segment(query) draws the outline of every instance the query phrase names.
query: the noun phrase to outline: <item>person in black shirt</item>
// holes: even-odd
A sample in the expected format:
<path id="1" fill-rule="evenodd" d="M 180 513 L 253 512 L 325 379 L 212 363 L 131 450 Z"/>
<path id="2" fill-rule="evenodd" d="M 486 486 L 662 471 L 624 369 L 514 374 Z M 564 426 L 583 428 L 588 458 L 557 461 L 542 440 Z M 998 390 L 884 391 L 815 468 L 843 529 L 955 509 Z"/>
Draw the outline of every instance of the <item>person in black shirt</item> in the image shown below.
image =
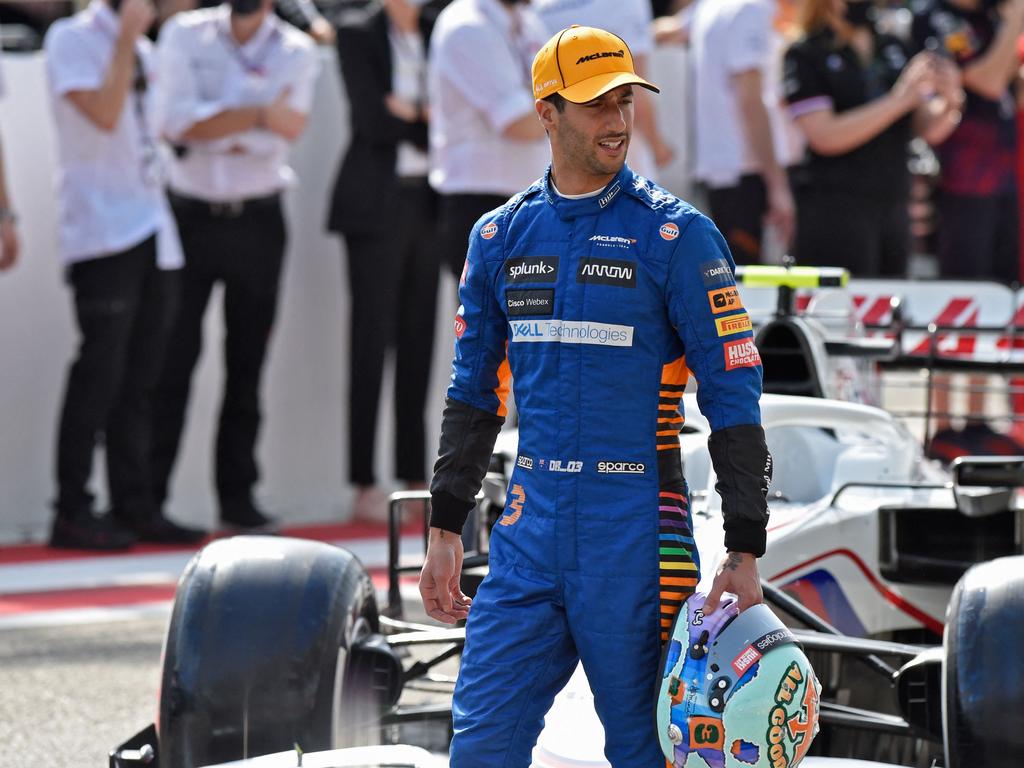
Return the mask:
<path id="1" fill-rule="evenodd" d="M 911 58 L 900 40 L 880 33 L 873 23 L 874 4 L 866 0 L 807 0 L 800 23 L 805 34 L 785 52 L 784 87 L 790 115 L 807 139 L 806 157 L 790 174 L 797 206 L 797 228 L 794 251 L 799 262 L 846 267 L 856 276 L 902 276 L 906 270 L 909 241 L 907 143 L 915 133 L 932 143 L 942 142 L 958 124 L 963 96 L 955 66 L 927 51 Z"/>
<path id="2" fill-rule="evenodd" d="M 1010 284 L 1022 279 L 1019 257 L 1019 207 L 1016 172 L 1017 152 L 1015 108 L 1010 89 L 1018 70 L 1017 41 L 1024 29 L 1024 0 L 920 0 L 914 6 L 912 34 L 916 46 L 946 57 L 960 68 L 966 96 L 961 124 L 938 150 L 941 169 L 937 200 L 937 254 L 942 278 L 996 280 Z M 984 377 L 970 377 L 967 404 L 968 422 L 962 430 L 954 430 L 947 416 L 938 415 L 929 449 L 931 456 L 947 461 L 964 454 L 1020 454 L 1021 444 L 996 431 L 980 417 L 985 413 Z M 932 405 L 937 414 L 950 413 L 948 381 L 943 377 L 936 379 Z"/>
<path id="3" fill-rule="evenodd" d="M 378 409 L 386 359 L 394 359 L 394 409 L 396 426 L 394 475 L 411 489 L 426 487 L 427 473 L 425 407 L 433 349 L 437 289 L 440 272 L 436 232 L 437 196 L 428 183 L 427 43 L 437 14 L 422 10 L 423 0 L 388 0 L 342 15 L 338 30 L 338 56 L 350 108 L 352 136 L 332 194 L 328 228 L 344 236 L 351 293 L 351 324 L 349 414 L 349 477 L 356 490 L 354 518 L 371 521 L 387 519 L 386 495 L 376 486 L 375 455 Z"/>
<path id="4" fill-rule="evenodd" d="M 948 58 L 961 68 L 966 97 L 962 123 L 938 150 L 941 167 L 938 202 L 939 219 L 937 248 L 942 277 L 996 279 L 1008 283 L 1020 280 L 1015 109 L 1010 89 L 1018 68 L 1016 40 L 1024 30 L 1024 0 L 1006 0 L 998 4 L 981 0 L 922 0 L 915 5 L 912 32 L 915 45 Z"/>

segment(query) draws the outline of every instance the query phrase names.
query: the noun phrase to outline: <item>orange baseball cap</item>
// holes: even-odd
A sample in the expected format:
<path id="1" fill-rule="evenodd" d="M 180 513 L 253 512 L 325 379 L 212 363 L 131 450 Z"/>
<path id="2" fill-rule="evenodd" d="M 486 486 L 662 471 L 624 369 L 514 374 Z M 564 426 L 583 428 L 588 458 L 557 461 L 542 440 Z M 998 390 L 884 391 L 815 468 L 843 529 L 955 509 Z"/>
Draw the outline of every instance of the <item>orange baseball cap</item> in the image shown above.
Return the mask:
<path id="1" fill-rule="evenodd" d="M 639 85 L 655 92 L 660 90 L 636 74 L 632 56 L 627 44 L 618 36 L 598 28 L 574 25 L 554 35 L 534 57 L 532 68 L 534 98 L 542 99 L 557 93 L 568 101 L 575 103 L 586 103 L 617 87 L 628 84 Z"/>

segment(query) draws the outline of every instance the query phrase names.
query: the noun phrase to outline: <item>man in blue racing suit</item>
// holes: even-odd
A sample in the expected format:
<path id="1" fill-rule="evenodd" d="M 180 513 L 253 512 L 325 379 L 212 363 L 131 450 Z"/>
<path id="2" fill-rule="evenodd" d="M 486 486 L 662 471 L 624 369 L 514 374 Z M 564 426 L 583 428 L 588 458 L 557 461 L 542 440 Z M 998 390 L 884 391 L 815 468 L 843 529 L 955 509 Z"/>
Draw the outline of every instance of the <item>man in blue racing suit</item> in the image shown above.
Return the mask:
<path id="1" fill-rule="evenodd" d="M 480 220 L 472 231 L 455 324 L 456 350 L 433 483 L 429 546 L 419 588 L 429 615 L 450 623 L 468 617 L 466 642 L 453 703 L 452 768 L 525 768 L 551 702 L 581 659 L 606 733 L 606 755 L 614 768 L 653 768 L 665 764 L 651 725 L 660 648 L 683 601 L 694 590 L 699 573 L 680 458 L 681 398 L 691 370 L 699 382 L 697 397 L 713 431 L 708 442 L 724 506 L 726 551 L 707 602 L 712 611 L 724 589 L 739 594 L 741 608 L 761 602 L 756 560 L 764 552 L 770 460 L 760 422 L 761 366 L 750 323 L 736 291 L 732 258 L 715 225 L 691 207 L 633 172 L 624 163 L 633 124 L 633 85 L 658 90 L 635 74 L 627 44 L 603 30 L 573 26 L 552 38 L 533 62 L 537 114 L 551 142 L 552 165 L 541 180 Z M 513 379 L 520 422 L 518 455 L 503 514 L 491 534 L 489 572 L 472 604 L 458 587 L 463 549 L 459 535 L 487 468 Z"/>

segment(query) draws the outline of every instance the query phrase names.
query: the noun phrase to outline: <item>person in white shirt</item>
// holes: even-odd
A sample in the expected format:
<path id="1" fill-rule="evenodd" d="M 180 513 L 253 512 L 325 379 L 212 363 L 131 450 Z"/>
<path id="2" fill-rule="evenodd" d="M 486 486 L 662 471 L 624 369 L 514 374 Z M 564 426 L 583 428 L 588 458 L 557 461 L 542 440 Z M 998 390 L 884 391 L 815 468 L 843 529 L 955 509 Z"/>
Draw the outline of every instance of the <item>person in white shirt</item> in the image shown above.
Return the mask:
<path id="1" fill-rule="evenodd" d="M 0 271 L 4 271 L 13 267 L 17 261 L 19 253 L 19 240 L 16 227 L 16 215 L 12 207 L 6 184 L 6 175 L 3 158 L 2 142 L 0 144 Z M 5 94 L 3 75 L 4 70 L 0 69 L 0 98 Z"/>
<path id="2" fill-rule="evenodd" d="M 272 0 L 233 0 L 222 6 L 177 14 L 164 25 L 159 38 L 159 129 L 177 147 L 170 174 L 170 196 L 185 250 L 181 299 L 155 406 L 154 485 L 156 498 L 164 503 L 184 424 L 192 374 L 201 351 L 203 319 L 214 285 L 223 283 L 225 383 L 216 443 L 215 480 L 221 523 L 248 531 L 268 526 L 269 520 L 255 505 L 252 492 L 259 476 L 255 453 L 260 420 L 260 380 L 275 317 L 287 235 L 280 195 L 295 177 L 287 163 L 288 150 L 305 128 L 319 66 L 314 44 L 308 36 L 272 15 Z"/>
<path id="3" fill-rule="evenodd" d="M 429 60 L 428 88 L 431 116 L 429 139 L 431 154 L 430 185 L 440 193 L 439 225 L 442 257 L 457 278 L 462 273 L 468 236 L 477 219 L 528 185 L 545 171 L 550 155 L 542 128 L 535 117 L 530 75 L 532 58 L 549 37 L 544 25 L 523 0 L 454 0 L 439 16 L 432 36 Z"/>
<path id="4" fill-rule="evenodd" d="M 546 25 L 549 34 L 554 34 L 575 24 L 603 28 L 620 37 L 629 47 L 637 73 L 641 76 L 648 76 L 649 58 L 654 49 L 654 40 L 652 10 L 649 0 L 531 0 L 531 6 Z M 639 91 L 634 102 L 636 133 L 629 149 L 629 162 L 634 171 L 646 176 L 653 176 L 659 168 L 671 162 L 675 153 L 660 131 L 657 124 L 657 109 L 655 101 Z"/>
<path id="5" fill-rule="evenodd" d="M 152 496 L 149 456 L 151 433 L 150 410 L 152 391 L 160 367 L 181 259 L 180 247 L 163 191 L 160 159 L 148 109 L 151 46 L 144 36 L 155 14 L 149 0 L 124 0 L 123 4 L 95 0 L 84 10 L 51 26 L 44 41 L 52 108 L 56 126 L 59 188 L 59 250 L 65 262 L 81 339 L 75 360 L 70 365 L 58 432 L 56 513 L 50 540 L 52 546 L 99 549 L 125 549 L 136 540 L 189 543 L 201 540 L 205 532 L 176 525 L 163 517 Z M 94 452 L 102 432 L 112 514 L 95 518 L 89 483 Z"/>
<path id="6" fill-rule="evenodd" d="M 759 263 L 767 226 L 783 249 L 790 243 L 794 229 L 795 209 L 784 165 L 788 150 L 776 81 L 769 70 L 776 65 L 773 23 L 777 0 L 698 0 L 692 12 L 690 31 L 691 56 L 693 64 L 696 158 L 695 177 L 706 186 L 711 217 L 725 237 L 737 263 Z"/>

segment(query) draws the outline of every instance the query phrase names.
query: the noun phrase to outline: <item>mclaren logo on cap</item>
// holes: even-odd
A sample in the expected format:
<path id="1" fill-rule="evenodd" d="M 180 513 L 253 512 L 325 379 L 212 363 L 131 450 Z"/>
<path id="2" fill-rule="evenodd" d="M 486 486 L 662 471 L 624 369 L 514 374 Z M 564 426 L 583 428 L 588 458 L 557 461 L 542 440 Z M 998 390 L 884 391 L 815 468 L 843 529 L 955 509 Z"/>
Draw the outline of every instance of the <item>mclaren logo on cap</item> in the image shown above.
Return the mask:
<path id="1" fill-rule="evenodd" d="M 617 51 L 608 51 L 598 52 L 583 56 L 578 59 L 576 63 L 577 66 L 584 63 L 604 58 L 609 58 L 613 57 L 620 58 L 625 58 L 625 52 L 621 49 Z"/>

